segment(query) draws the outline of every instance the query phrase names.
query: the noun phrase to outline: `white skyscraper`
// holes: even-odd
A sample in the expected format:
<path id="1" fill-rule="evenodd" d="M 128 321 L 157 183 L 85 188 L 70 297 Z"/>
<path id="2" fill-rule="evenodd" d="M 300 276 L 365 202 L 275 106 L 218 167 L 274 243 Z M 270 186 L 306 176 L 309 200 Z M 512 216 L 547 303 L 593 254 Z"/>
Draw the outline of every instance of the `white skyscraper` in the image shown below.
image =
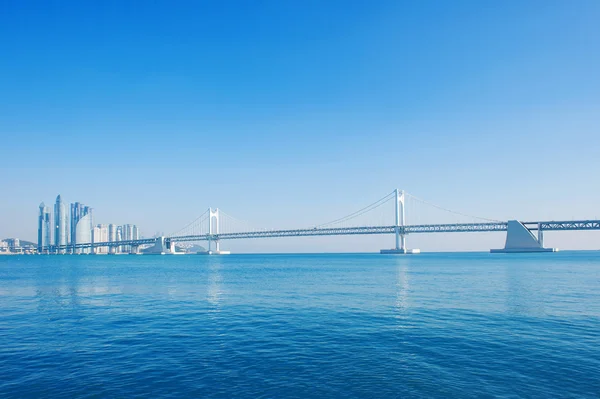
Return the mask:
<path id="1" fill-rule="evenodd" d="M 38 253 L 46 252 L 50 250 L 51 240 L 51 233 L 50 212 L 48 207 L 42 202 L 39 207 L 38 228 Z"/>
<path id="2" fill-rule="evenodd" d="M 109 241 L 109 226 L 104 224 L 99 224 L 92 229 L 92 239 L 94 243 L 107 242 Z M 94 247 L 94 253 L 101 254 L 108 254 L 108 247 Z"/>
<path id="3" fill-rule="evenodd" d="M 121 241 L 126 241 L 135 240 L 139 239 L 139 231 L 136 225 L 130 224 L 127 224 L 120 226 L 121 236 Z M 124 252 L 127 252 L 131 250 L 131 245 L 125 245 L 121 247 Z"/>
<path id="4" fill-rule="evenodd" d="M 114 224 L 109 224 L 108 227 L 108 241 L 113 242 L 118 241 L 117 233 L 118 231 L 118 227 Z M 118 247 L 117 247 L 112 246 L 109 250 L 110 253 L 115 253 L 118 251 Z"/>
<path id="5" fill-rule="evenodd" d="M 57 195 L 56 202 L 54 208 L 54 245 L 57 247 L 65 247 L 68 243 L 68 222 L 67 224 L 68 217 L 65 204 L 63 202 L 60 195 Z M 59 252 L 63 252 L 66 250 L 63 249 Z"/>
<path id="6" fill-rule="evenodd" d="M 92 228 L 93 224 L 92 213 L 92 208 L 77 202 L 71 204 L 71 245 L 75 244 L 92 243 Z M 90 253 L 89 247 L 85 249 L 76 249 L 74 253 Z"/>
<path id="7" fill-rule="evenodd" d="M 77 244 L 92 243 L 92 217 L 91 213 L 87 213 L 79 219 L 76 225 L 75 243 Z M 79 253 L 91 253 L 89 248 L 84 249 L 78 249 L 74 252 Z"/>

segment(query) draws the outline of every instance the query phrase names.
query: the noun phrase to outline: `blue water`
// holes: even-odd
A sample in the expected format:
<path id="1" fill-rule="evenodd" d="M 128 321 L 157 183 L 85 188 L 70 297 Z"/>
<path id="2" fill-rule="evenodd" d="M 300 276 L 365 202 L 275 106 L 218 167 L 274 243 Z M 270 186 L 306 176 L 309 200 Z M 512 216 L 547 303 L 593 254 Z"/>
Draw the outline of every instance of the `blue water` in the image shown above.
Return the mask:
<path id="1" fill-rule="evenodd" d="M 356 255 L 251 255 L 211 256 L 0 256 L 0 398 L 130 398 L 135 397 L 262 398 L 533 397 L 600 397 L 600 252 L 521 255 L 483 254 L 424 254 L 412 256 Z"/>

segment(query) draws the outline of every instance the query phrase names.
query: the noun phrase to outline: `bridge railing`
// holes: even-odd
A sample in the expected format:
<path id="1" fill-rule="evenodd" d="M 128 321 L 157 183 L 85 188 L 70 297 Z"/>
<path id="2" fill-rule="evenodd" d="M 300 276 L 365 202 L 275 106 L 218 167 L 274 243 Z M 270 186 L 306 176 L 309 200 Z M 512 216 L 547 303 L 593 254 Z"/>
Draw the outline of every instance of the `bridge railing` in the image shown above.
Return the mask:
<path id="1" fill-rule="evenodd" d="M 530 230 L 538 230 L 540 226 L 542 230 L 547 231 L 574 230 L 600 230 L 600 220 L 575 220 L 571 221 L 549 221 L 527 222 L 521 222 Z"/>

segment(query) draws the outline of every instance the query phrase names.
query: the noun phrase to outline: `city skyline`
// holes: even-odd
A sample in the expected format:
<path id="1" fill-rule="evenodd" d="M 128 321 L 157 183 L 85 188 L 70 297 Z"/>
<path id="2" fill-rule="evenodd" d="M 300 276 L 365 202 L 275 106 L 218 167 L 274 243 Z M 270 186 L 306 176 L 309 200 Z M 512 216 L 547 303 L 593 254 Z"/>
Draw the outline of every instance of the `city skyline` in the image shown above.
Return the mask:
<path id="1" fill-rule="evenodd" d="M 77 201 L 70 204 L 70 214 L 66 214 L 66 207 L 59 193 L 53 208 L 55 213 L 51 214 L 49 208 L 43 202 L 39 205 L 37 251 L 66 253 L 70 252 L 87 254 L 93 252 L 89 248 L 79 249 L 57 248 L 69 245 L 97 242 L 118 241 L 135 240 L 141 238 L 138 226 L 133 224 L 118 225 L 114 224 L 94 224 L 93 217 L 93 208 Z M 127 252 L 131 246 L 116 247 L 116 251 Z M 106 248 L 94 249 L 94 253 L 109 253 Z"/>
<path id="2" fill-rule="evenodd" d="M 552 232 L 587 233 L 600 231 L 600 220 L 589 219 L 574 221 L 521 221 L 517 220 L 499 221 L 453 211 L 423 200 L 401 190 L 396 189 L 375 202 L 348 215 L 316 226 L 303 226 L 290 229 L 260 229 L 250 228 L 242 221 L 217 209 L 210 208 L 194 221 L 170 236 L 155 236 L 151 239 L 140 237 L 137 225 L 92 224 L 92 208 L 78 202 L 71 204 L 71 224 L 76 230 L 66 248 L 48 244 L 60 240 L 51 236 L 50 226 L 53 220 L 59 233 L 57 222 L 60 218 L 61 196 L 57 196 L 54 219 L 43 202 L 39 206 L 37 253 L 54 254 L 106 254 L 125 253 L 140 254 L 140 246 L 146 248 L 149 244 L 154 249 L 147 253 L 185 253 L 174 250 L 177 243 L 187 244 L 200 241 L 207 241 L 208 253 L 211 254 L 211 241 L 216 244 L 215 253 L 230 254 L 229 250 L 220 249 L 219 241 L 235 239 L 302 237 L 317 237 L 321 238 L 337 236 L 343 237 L 372 235 L 395 234 L 395 249 L 382 248 L 381 253 L 420 253 L 420 249 L 406 246 L 406 237 L 421 233 L 467 233 L 506 232 L 506 244 L 504 249 L 492 248 L 491 252 L 556 252 L 559 248 L 545 246 L 544 236 Z M 407 215 L 406 206 L 411 203 L 438 210 L 438 215 L 429 222 L 422 219 L 423 215 Z M 394 223 L 388 223 L 386 214 L 383 223 L 373 223 L 373 217 L 383 220 L 381 210 L 385 213 L 386 203 L 395 209 Z M 9 247 L 14 251 L 15 244 L 4 243 L 3 252 Z M 457 218 L 466 218 L 472 220 L 459 222 Z M 365 217 L 368 213 L 370 221 L 365 223 Z"/>
<path id="3" fill-rule="evenodd" d="M 593 184 L 600 169 L 600 82 L 596 76 L 600 66 L 600 5 L 596 2 L 514 1 L 492 4 L 470 1 L 456 3 L 346 2 L 308 3 L 266 2 L 248 9 L 216 4 L 173 7 L 161 0 L 142 9 L 83 3 L 40 4 L 42 11 L 33 14 L 27 4 L 13 3 L 0 14 L 0 34 L 11 39 L 1 43 L 5 61 L 0 67 L 0 102 L 4 111 L 0 117 L 0 172 L 7 195 L 0 198 L 0 237 L 18 237 L 36 242 L 36 207 L 48 192 L 60 192 L 64 198 L 86 198 L 98 221 L 130 221 L 149 232 L 175 232 L 209 207 L 218 207 L 259 227 L 280 228 L 322 223 L 355 210 L 397 187 L 447 208 L 499 220 L 565 220 L 599 218 L 600 188 Z M 376 251 L 393 243 L 366 236 L 358 239 L 306 239 L 232 243 L 234 252 L 315 252 Z M 502 246 L 503 235 L 486 234 L 480 236 L 414 237 L 416 247 L 433 250 L 483 250 Z M 546 236 L 549 245 L 562 248 L 598 249 L 598 233 L 557 235 Z"/>

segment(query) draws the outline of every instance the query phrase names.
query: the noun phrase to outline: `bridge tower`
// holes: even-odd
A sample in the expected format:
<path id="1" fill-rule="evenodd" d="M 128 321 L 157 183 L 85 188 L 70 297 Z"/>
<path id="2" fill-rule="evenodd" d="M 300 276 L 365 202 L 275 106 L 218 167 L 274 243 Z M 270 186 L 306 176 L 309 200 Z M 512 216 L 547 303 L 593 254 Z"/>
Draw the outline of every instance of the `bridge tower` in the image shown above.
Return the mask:
<path id="1" fill-rule="evenodd" d="M 208 246 L 207 251 L 201 254 L 206 254 L 210 255 L 217 254 L 215 255 L 229 254 L 229 251 L 220 251 L 220 244 L 218 239 L 219 229 L 219 223 L 220 215 L 218 207 L 214 210 L 210 207 L 208 211 L 209 213 L 208 226 L 209 230 L 208 237 Z M 215 251 L 212 251 L 212 242 L 215 235 L 218 237 L 214 239 L 215 243 Z"/>
<path id="2" fill-rule="evenodd" d="M 405 225 L 405 192 L 395 189 L 395 220 L 394 224 L 395 236 L 395 248 L 391 249 L 382 249 L 379 253 L 386 254 L 413 254 L 420 253 L 420 249 L 406 249 L 406 236 L 404 227 Z"/>
<path id="3" fill-rule="evenodd" d="M 207 250 L 210 254 L 212 251 L 212 247 L 211 243 L 212 243 L 211 239 L 214 234 L 219 235 L 219 209 L 212 210 L 212 208 L 209 208 L 209 216 L 208 223 L 209 223 L 208 227 L 209 231 L 208 246 Z M 215 240 L 216 251 L 219 252 L 219 239 Z M 214 219 L 214 224 L 212 223 Z"/>

